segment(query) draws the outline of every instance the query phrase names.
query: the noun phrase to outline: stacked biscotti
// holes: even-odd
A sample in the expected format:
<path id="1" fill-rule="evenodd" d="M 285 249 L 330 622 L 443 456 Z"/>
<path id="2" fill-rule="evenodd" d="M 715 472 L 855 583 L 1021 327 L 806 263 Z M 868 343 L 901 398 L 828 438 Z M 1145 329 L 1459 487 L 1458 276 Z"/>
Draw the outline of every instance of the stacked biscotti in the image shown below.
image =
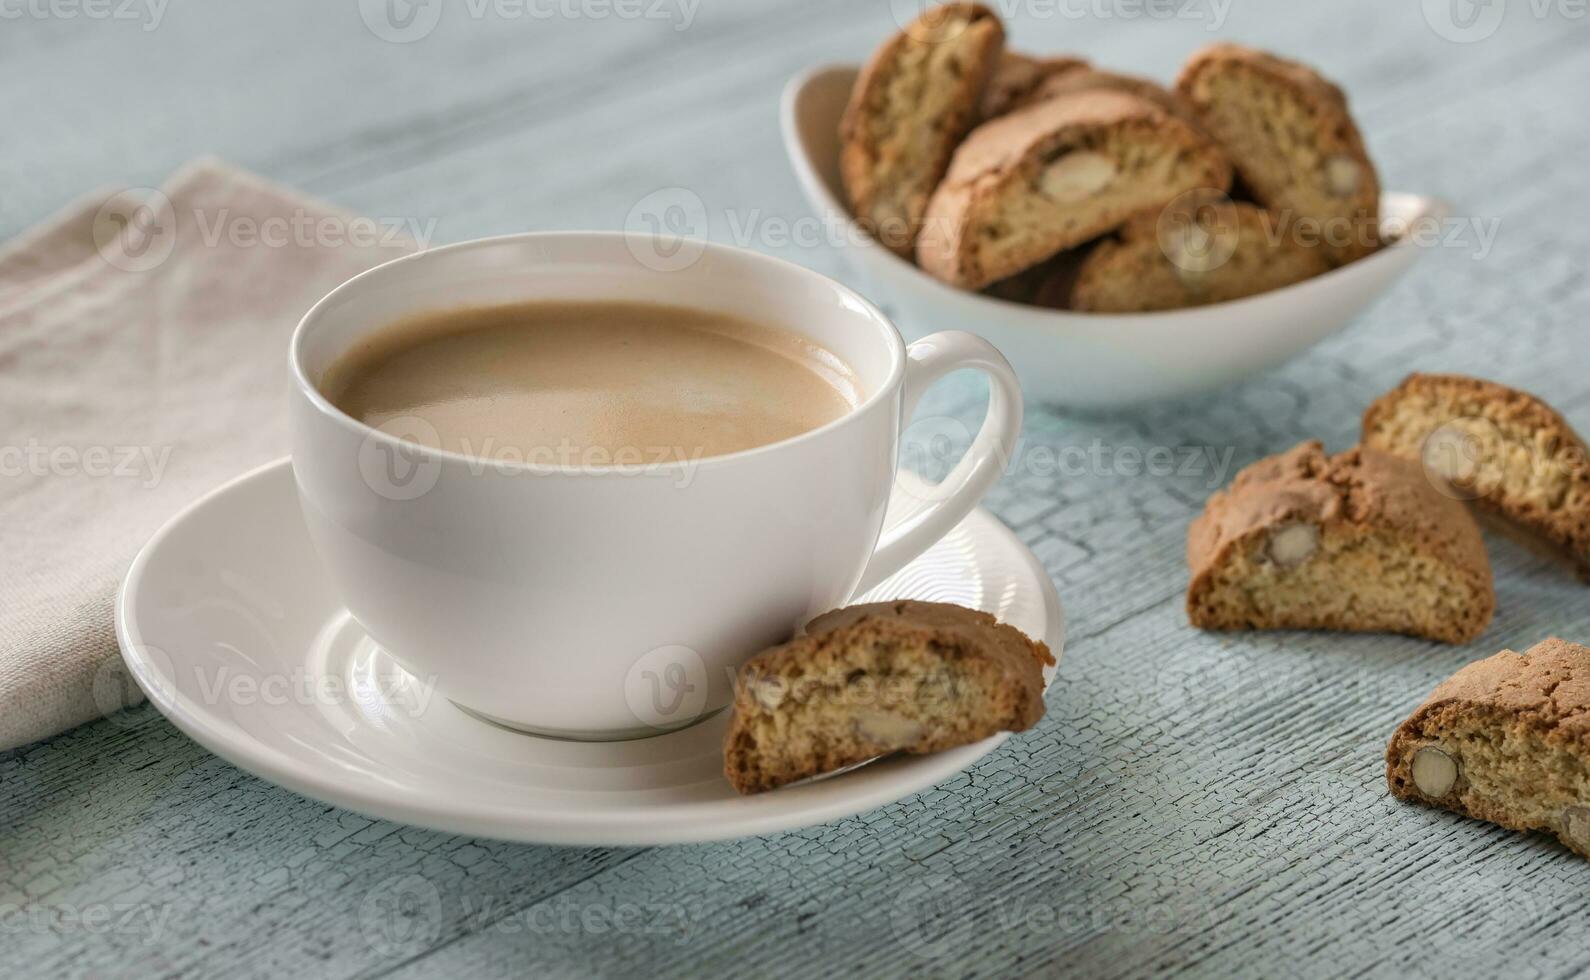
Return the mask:
<path id="1" fill-rule="evenodd" d="M 1172 90 L 1150 80 L 1098 69 L 1076 56 L 1035 57 L 1008 50 L 998 16 L 981 4 L 951 3 L 931 8 L 883 44 L 860 74 L 841 126 L 841 173 L 854 217 L 880 242 L 947 284 L 1018 301 L 1097 312 L 1133 312 L 1187 307 L 1235 299 L 1300 281 L 1362 256 L 1378 245 L 1378 179 L 1339 89 L 1304 65 L 1233 45 L 1215 45 L 1192 56 Z"/>
<path id="2" fill-rule="evenodd" d="M 1362 445 L 1330 458 L 1314 440 L 1245 468 L 1227 489 L 1213 495 L 1189 529 L 1187 554 L 1191 577 L 1186 607 L 1193 625 L 1208 629 L 1304 628 L 1399 632 L 1462 644 L 1477 637 L 1490 621 L 1495 606 L 1488 557 L 1476 518 L 1567 563 L 1580 577 L 1590 581 L 1590 448 L 1562 415 L 1538 397 L 1491 381 L 1455 375 L 1415 374 L 1371 404 L 1362 420 Z"/>
<path id="3" fill-rule="evenodd" d="M 1468 643 L 1483 634 L 1496 608 L 1488 557 L 1476 518 L 1561 560 L 1590 581 L 1590 447 L 1562 414 L 1535 395 L 1491 381 L 1457 375 L 1415 374 L 1371 404 L 1362 419 L 1362 444 L 1331 457 L 1314 440 L 1254 463 L 1211 499 L 1189 528 L 1187 610 L 1192 625 L 1211 630 L 1294 629 L 1397 632 L 1452 643 Z M 1440 684 L 1394 733 L 1386 750 L 1386 779 L 1393 796 L 1516 829 L 1551 833 L 1581 856 L 1590 857 L 1590 647 L 1550 637 L 1519 653 L 1509 649 L 1469 664 Z"/>

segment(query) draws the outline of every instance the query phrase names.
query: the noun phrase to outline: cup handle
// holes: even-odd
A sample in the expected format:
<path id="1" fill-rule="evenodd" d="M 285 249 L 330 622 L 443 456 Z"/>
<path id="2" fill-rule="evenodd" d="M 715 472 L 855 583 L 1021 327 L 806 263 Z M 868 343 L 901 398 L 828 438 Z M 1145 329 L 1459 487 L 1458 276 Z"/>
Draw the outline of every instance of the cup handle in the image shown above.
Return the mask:
<path id="1" fill-rule="evenodd" d="M 998 480 L 1016 448 L 1024 413 L 1020 386 L 1010 364 L 994 346 L 978 336 L 960 331 L 943 331 L 926 337 L 908 346 L 902 397 L 901 424 L 903 432 L 927 388 L 947 374 L 966 367 L 982 371 L 990 379 L 990 398 L 984 421 L 972 444 L 948 476 L 932 489 L 925 506 L 912 506 L 902 515 L 891 506 L 879 541 L 852 595 L 866 592 L 916 558 L 963 520 Z M 920 501 L 924 499 L 919 493 L 912 493 Z"/>

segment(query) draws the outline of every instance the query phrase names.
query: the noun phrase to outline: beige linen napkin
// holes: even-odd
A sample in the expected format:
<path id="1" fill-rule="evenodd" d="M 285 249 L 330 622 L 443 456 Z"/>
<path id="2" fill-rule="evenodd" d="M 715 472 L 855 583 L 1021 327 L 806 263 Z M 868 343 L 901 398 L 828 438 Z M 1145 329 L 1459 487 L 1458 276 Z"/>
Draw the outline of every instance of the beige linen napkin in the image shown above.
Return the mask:
<path id="1" fill-rule="evenodd" d="M 120 580 L 141 543 L 184 504 L 235 475 L 285 453 L 286 344 L 294 325 L 312 303 L 347 277 L 416 247 L 390 224 L 357 218 L 218 162 L 200 161 L 180 170 L 160 192 L 106 192 L 91 196 L 0 249 L 0 612 L 0 749 L 28 743 L 100 716 L 120 701 L 112 604 Z"/>

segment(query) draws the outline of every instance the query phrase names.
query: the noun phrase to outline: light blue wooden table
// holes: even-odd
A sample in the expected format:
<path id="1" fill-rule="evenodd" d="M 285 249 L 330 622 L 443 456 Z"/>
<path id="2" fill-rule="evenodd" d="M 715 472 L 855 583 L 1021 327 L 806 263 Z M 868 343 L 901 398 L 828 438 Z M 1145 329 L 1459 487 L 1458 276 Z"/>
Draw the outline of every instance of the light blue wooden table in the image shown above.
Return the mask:
<path id="1" fill-rule="evenodd" d="M 947 784 L 859 817 L 769 838 L 661 850 L 551 849 L 453 837 L 370 820 L 294 796 L 209 756 L 148 709 L 0 755 L 0 973 L 17 976 L 386 976 L 876 975 L 1567 976 L 1590 968 L 1590 866 L 1553 844 L 1388 800 L 1381 759 L 1387 734 L 1439 679 L 1470 659 L 1554 634 L 1590 639 L 1590 593 L 1509 543 L 1493 542 L 1501 612 L 1483 640 L 1461 650 L 1390 637 L 1200 635 L 1185 625 L 1184 526 L 1231 468 L 1315 434 L 1336 449 L 1351 443 L 1362 406 L 1412 368 L 1472 371 L 1537 390 L 1590 430 L 1588 118 L 1590 16 L 1569 0 L 1356 0 L 1345 2 L 1030 0 L 1003 5 L 1015 44 L 1037 51 L 1080 51 L 1108 65 L 1162 76 L 1211 37 L 1238 39 L 1309 57 L 1346 85 L 1388 186 L 1441 194 L 1457 203 L 1456 235 L 1356 327 L 1280 371 L 1216 395 L 1109 417 L 1073 418 L 1030 404 L 1025 455 L 988 503 L 1043 559 L 1069 610 L 1072 637 L 1042 725 Z M 846 277 L 837 249 L 786 241 L 766 229 L 808 217 L 780 148 L 774 110 L 783 79 L 816 61 L 860 59 L 893 24 L 887 2 L 728 0 L 448 5 L 429 36 L 399 44 L 368 29 L 356 0 L 0 3 L 0 234 L 8 238 L 94 185 L 155 185 L 184 160 L 209 151 L 369 215 L 434 221 L 437 242 L 529 229 L 616 228 L 655 190 L 687 187 L 706 203 L 710 234 Z M 1135 460 L 1154 446 L 1212 454 L 1196 474 L 1154 475 Z M 971 421 L 982 407 L 970 383 L 934 392 L 931 411 Z"/>

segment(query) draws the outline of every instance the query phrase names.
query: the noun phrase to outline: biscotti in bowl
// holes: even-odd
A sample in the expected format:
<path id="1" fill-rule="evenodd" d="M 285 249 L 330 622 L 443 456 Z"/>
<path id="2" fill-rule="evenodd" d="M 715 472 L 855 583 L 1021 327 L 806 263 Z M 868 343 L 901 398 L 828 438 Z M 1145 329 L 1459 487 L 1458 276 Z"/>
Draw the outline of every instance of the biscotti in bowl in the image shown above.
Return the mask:
<path id="1" fill-rule="evenodd" d="M 1293 93 L 1298 64 L 1221 47 L 1194 55 L 1183 90 L 1095 66 L 1072 54 L 1040 56 L 1002 48 L 990 59 L 994 31 L 974 45 L 966 33 L 985 22 L 976 5 L 951 5 L 964 10 L 967 26 L 956 37 L 972 58 L 952 58 L 963 75 L 987 76 L 976 107 L 978 124 L 965 128 L 969 86 L 953 85 L 932 100 L 936 114 L 909 101 L 895 107 L 849 65 L 818 66 L 788 83 L 782 106 L 782 129 L 791 163 L 814 211 L 846 233 L 833 236 L 872 298 L 890 307 L 908 340 L 950 327 L 978 332 L 998 346 L 1016 368 L 1028 395 L 1046 403 L 1077 407 L 1112 407 L 1212 389 L 1278 365 L 1344 327 L 1396 281 L 1437 236 L 1413 232 L 1440 228 L 1448 209 L 1435 198 L 1384 191 L 1336 87 L 1322 79 Z M 876 173 L 840 161 L 885 159 L 888 144 L 877 133 L 908 114 L 924 129 L 911 164 L 911 214 L 922 208 L 919 225 L 880 242 L 876 216 L 858 218 L 855 205 L 877 199 Z M 1317 126 L 1308 140 L 1287 142 L 1300 161 L 1319 158 L 1325 168 L 1317 182 L 1294 188 L 1278 182 L 1272 153 L 1249 124 L 1271 104 Z M 1199 112 L 1200 100 L 1248 99 L 1237 111 Z M 1317 237 L 1320 229 L 1345 229 L 1350 239 L 1335 248 Z M 925 204 L 920 197 L 927 174 L 937 174 Z M 886 43 L 874 60 L 906 47 Z M 902 37 L 927 36 L 906 26 Z"/>

